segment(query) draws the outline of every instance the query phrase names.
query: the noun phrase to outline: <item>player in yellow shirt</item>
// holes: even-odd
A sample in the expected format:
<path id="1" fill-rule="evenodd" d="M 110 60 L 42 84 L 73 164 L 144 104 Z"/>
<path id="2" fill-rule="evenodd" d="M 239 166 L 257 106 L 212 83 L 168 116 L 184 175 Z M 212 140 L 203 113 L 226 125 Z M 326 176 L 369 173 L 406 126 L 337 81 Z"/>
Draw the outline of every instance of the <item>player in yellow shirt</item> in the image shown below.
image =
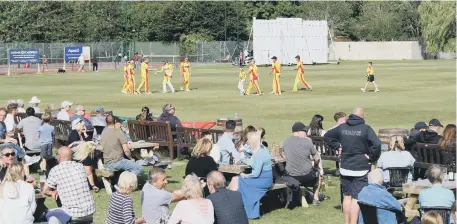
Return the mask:
<path id="1" fill-rule="evenodd" d="M 183 81 L 181 85 L 181 90 L 184 90 L 184 86 L 186 87 L 186 91 L 190 91 L 189 87 L 190 81 L 191 71 L 191 67 L 187 57 L 183 61 L 180 66 L 181 70 L 181 76 L 183 77 Z"/>
<path id="2" fill-rule="evenodd" d="M 273 93 L 280 96 L 281 94 L 280 81 L 281 65 L 277 60 L 277 58 L 278 57 L 274 56 L 271 58 L 273 61 L 272 65 L 273 81 Z"/>
<path id="3" fill-rule="evenodd" d="M 127 71 L 128 69 L 129 81 L 129 92 L 132 94 L 139 94 L 136 92 L 135 83 L 136 85 L 134 74 L 135 73 L 134 68 L 134 62 L 135 61 L 131 60 L 128 66 Z"/>
<path id="4" fill-rule="evenodd" d="M 163 86 L 163 93 L 166 93 L 167 91 L 166 85 L 167 87 L 167 84 L 173 94 L 175 91 L 173 86 L 171 83 L 172 74 L 174 69 L 173 65 L 171 64 L 169 64 L 167 60 L 163 60 L 163 65 L 160 72 L 164 71 Z"/>
<path id="5" fill-rule="evenodd" d="M 298 54 L 295 58 L 297 63 L 297 66 L 295 70 L 297 70 L 297 73 L 294 84 L 293 89 L 294 92 L 298 91 L 298 85 L 300 81 L 303 83 L 306 88 L 310 91 L 312 90 L 312 87 L 305 81 L 304 76 L 304 67 L 303 63 L 300 59 L 300 57 Z"/>
<path id="6" fill-rule="evenodd" d="M 372 65 L 372 62 L 369 62 L 368 65 L 366 72 L 367 72 L 367 80 L 366 84 L 364 88 L 361 88 L 362 91 L 365 92 L 367 87 L 370 82 L 375 86 L 375 92 L 379 92 L 380 91 L 377 86 L 375 80 L 374 73 L 374 69 Z"/>
<path id="7" fill-rule="evenodd" d="M 251 92 L 252 87 L 255 87 L 257 92 L 257 95 L 261 95 L 261 91 L 258 85 L 258 79 L 259 81 L 258 73 L 258 69 L 256 63 L 255 65 L 255 60 L 251 60 L 251 61 L 248 73 L 249 73 L 250 77 L 250 82 L 246 91 L 246 95 L 250 95 L 250 90 Z"/>
<path id="8" fill-rule="evenodd" d="M 129 74 L 128 67 L 129 63 L 130 62 L 126 61 L 123 68 L 124 72 L 124 84 L 121 92 L 125 94 L 129 92 L 130 83 L 129 82 Z"/>
<path id="9" fill-rule="evenodd" d="M 147 58 L 145 61 L 141 63 L 141 82 L 137 90 L 137 92 L 141 93 L 140 92 L 141 88 L 144 84 L 144 92 L 147 94 L 151 94 L 149 91 L 148 82 L 149 76 L 149 72 L 148 65 L 149 61 Z"/>
<path id="10" fill-rule="evenodd" d="M 245 73 L 243 68 L 240 68 L 239 79 L 238 88 L 240 92 L 239 94 L 242 96 L 245 95 L 244 86 L 245 81 L 246 83 L 246 73 Z"/>

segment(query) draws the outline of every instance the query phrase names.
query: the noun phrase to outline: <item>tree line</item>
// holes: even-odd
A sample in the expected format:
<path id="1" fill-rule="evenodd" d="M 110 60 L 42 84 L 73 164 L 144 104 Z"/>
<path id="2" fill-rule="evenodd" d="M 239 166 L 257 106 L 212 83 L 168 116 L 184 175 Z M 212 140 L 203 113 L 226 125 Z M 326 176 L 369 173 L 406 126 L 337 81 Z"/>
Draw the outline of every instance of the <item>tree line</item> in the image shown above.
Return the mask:
<path id="1" fill-rule="evenodd" d="M 25 2 L 0 2 L 0 42 L 42 42 L 46 43 L 57 42 L 110 42 L 151 41 L 174 42 L 197 41 L 240 41 L 249 39 L 253 17 L 260 19 L 272 19 L 280 17 L 296 17 L 308 20 L 327 20 L 333 36 L 340 36 L 356 41 L 366 41 L 417 40 L 424 44 L 428 53 L 436 53 L 440 51 L 456 51 L 456 2 L 416 1 L 373 1 L 363 2 L 359 1 L 337 2 L 291 1 L 273 1 L 213 2 L 208 1 L 192 2 L 173 1 L 169 2 L 149 2 L 91 1 L 61 2 L 50 1 L 38 2 L 29 1 Z"/>

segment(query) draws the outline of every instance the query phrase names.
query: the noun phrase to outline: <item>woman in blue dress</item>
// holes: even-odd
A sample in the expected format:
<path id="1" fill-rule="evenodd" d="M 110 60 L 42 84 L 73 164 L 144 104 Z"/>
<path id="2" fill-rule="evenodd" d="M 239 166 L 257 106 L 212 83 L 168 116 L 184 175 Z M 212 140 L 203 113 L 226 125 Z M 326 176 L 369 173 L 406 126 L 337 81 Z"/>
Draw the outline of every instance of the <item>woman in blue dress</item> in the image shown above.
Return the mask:
<path id="1" fill-rule="evenodd" d="M 253 153 L 248 165 L 252 166 L 252 172 L 248 174 L 241 173 L 239 176 L 233 177 L 229 186 L 229 190 L 238 191 L 241 193 L 247 215 L 249 219 L 260 218 L 260 213 L 259 208 L 260 200 L 272 185 L 273 184 L 272 169 L 271 159 L 269 150 L 261 144 L 261 134 L 258 132 L 253 132 L 248 134 L 248 143 Z"/>

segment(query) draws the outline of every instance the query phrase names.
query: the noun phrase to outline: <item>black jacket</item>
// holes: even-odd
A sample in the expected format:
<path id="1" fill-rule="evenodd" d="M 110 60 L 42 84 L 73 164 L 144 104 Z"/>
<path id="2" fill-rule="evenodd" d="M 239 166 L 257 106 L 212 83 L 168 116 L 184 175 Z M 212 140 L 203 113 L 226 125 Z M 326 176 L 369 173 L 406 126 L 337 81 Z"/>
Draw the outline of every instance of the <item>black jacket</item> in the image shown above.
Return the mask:
<path id="1" fill-rule="evenodd" d="M 163 112 L 159 117 L 157 121 L 162 122 L 169 122 L 171 127 L 171 130 L 174 131 L 176 130 L 176 127 L 182 127 L 181 121 L 176 116 L 172 115 L 167 112 Z"/>
<path id="2" fill-rule="evenodd" d="M 433 131 L 427 130 L 422 132 L 421 132 L 415 136 L 414 140 L 416 141 L 414 142 L 425 143 L 434 144 L 438 144 L 439 140 L 443 137 L 437 134 L 439 133 L 437 133 Z"/>
<path id="3" fill-rule="evenodd" d="M 337 150 L 341 144 L 342 149 L 341 162 L 341 167 L 345 169 L 355 171 L 370 170 L 370 163 L 376 162 L 379 158 L 381 151 L 381 142 L 372 128 L 368 125 L 366 125 L 364 119 L 351 114 L 345 124 L 342 124 L 335 128 L 330 130 L 324 135 L 324 139 L 326 146 L 333 150 Z M 365 154 L 369 156 L 370 160 L 366 158 Z"/>
<path id="4" fill-rule="evenodd" d="M 241 193 L 237 191 L 232 191 L 225 188 L 218 188 L 215 193 L 212 194 L 207 197 L 212 202 L 214 209 L 215 220 L 215 224 L 248 224 L 249 222 L 245 211 Z"/>

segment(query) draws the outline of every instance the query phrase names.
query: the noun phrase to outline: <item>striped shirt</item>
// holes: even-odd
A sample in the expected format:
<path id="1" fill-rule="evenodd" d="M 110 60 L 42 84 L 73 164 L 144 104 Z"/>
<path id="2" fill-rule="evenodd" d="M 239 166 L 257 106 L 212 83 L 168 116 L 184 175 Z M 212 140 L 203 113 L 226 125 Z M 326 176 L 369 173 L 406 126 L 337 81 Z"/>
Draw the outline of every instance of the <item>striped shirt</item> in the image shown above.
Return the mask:
<path id="1" fill-rule="evenodd" d="M 109 203 L 107 220 L 106 218 L 106 224 L 131 224 L 135 223 L 135 214 L 134 214 L 132 198 L 128 195 L 126 194 L 122 194 L 118 192 L 116 192 L 112 194 Z"/>

